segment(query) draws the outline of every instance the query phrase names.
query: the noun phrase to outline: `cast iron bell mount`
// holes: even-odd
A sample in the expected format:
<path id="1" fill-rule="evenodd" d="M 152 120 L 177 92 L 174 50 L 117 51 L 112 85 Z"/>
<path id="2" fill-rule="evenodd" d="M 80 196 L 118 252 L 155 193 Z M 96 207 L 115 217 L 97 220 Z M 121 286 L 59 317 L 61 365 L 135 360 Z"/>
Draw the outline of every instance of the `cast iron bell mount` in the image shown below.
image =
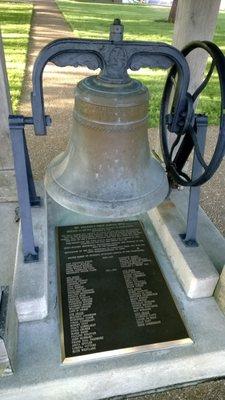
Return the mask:
<path id="1" fill-rule="evenodd" d="M 160 134 L 164 161 L 169 181 L 171 185 L 175 183 L 179 185 L 190 186 L 189 210 L 188 214 L 187 229 L 184 240 L 187 245 L 196 245 L 197 212 L 198 214 L 200 185 L 209 180 L 219 166 L 225 151 L 225 59 L 221 51 L 215 44 L 208 42 L 194 42 L 189 45 L 181 52 L 172 46 L 162 43 L 130 41 L 123 41 L 123 27 L 119 20 L 115 20 L 110 29 L 110 40 L 72 39 L 61 39 L 53 41 L 43 48 L 36 60 L 33 71 L 32 117 L 9 115 L 9 122 L 13 151 L 23 240 L 24 262 L 38 261 L 38 248 L 34 243 L 31 213 L 30 207 L 40 205 L 40 200 L 36 193 L 25 138 L 24 129 L 26 124 L 34 124 L 35 135 L 45 135 L 47 126 L 51 123 L 50 117 L 45 115 L 43 93 L 42 78 L 44 69 L 47 63 L 51 62 L 60 67 L 69 66 L 86 66 L 93 71 L 100 67 L 100 73 L 94 83 L 106 87 L 128 87 L 136 84 L 141 91 L 142 85 L 129 77 L 127 70 L 137 70 L 143 67 L 170 69 L 163 94 L 160 121 Z M 209 164 L 205 163 L 203 157 L 207 123 L 207 117 L 203 115 L 195 115 L 193 103 L 207 84 L 215 66 L 219 77 L 221 96 L 220 128 L 215 151 Z M 212 65 L 206 78 L 193 95 L 188 94 L 188 89 L 190 77 L 189 67 L 185 58 L 187 54 L 196 48 L 202 48 L 208 52 L 212 58 Z M 183 167 L 194 148 L 194 159 L 191 178 L 183 171 Z M 173 145 L 169 143 L 168 136 L 170 132 L 174 133 L 175 139 Z M 162 191 L 156 201 L 161 202 L 167 193 Z M 149 202 L 146 202 L 142 211 L 146 210 Z"/>

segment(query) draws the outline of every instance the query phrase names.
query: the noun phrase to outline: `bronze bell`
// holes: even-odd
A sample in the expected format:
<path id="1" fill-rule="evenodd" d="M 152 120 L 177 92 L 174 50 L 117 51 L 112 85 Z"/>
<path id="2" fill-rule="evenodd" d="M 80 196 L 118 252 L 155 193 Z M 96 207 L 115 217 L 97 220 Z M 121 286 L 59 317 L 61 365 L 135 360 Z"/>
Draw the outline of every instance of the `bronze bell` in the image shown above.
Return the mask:
<path id="1" fill-rule="evenodd" d="M 148 140 L 148 112 L 149 100 L 148 89 L 138 81 L 132 79 L 128 84 L 108 84 L 93 75 L 79 82 L 75 90 L 75 103 L 71 136 L 66 151 L 55 158 L 48 167 L 45 179 L 46 190 L 52 198 L 61 205 L 69 209 L 87 214 L 114 217 L 133 215 L 140 213 L 154 207 L 164 200 L 168 192 L 168 184 L 166 175 L 162 167 L 151 155 Z"/>
<path id="2" fill-rule="evenodd" d="M 109 217 L 123 217 L 138 214 L 154 207 L 164 200 L 168 193 L 168 183 L 165 171 L 156 159 L 152 157 L 149 146 L 148 137 L 148 118 L 149 96 L 148 89 L 140 82 L 130 78 L 120 82 L 114 76 L 111 80 L 101 74 L 97 76 L 91 76 L 80 81 L 75 90 L 75 103 L 71 136 L 66 151 L 55 158 L 48 167 L 45 178 L 46 190 L 53 199 L 61 205 L 71 210 L 85 214 Z M 123 63 L 118 54 L 117 64 Z"/>

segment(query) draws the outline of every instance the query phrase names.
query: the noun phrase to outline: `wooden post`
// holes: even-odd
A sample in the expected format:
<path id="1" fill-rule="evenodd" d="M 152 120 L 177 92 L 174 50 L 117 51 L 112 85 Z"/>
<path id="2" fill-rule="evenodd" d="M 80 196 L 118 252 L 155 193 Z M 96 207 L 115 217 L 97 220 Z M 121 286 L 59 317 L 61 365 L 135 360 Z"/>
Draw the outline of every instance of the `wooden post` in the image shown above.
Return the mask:
<path id="1" fill-rule="evenodd" d="M 178 4 L 174 29 L 173 45 L 179 49 L 181 49 L 190 42 L 196 40 L 212 40 L 215 28 L 220 5 L 220 0 L 179 0 Z M 198 87 L 202 80 L 207 60 L 207 54 L 202 50 L 195 50 L 187 57 L 191 72 L 191 80 L 189 89 L 192 94 L 197 87 Z"/>
<path id="2" fill-rule="evenodd" d="M 6 170 L 13 169 L 13 163 L 11 145 L 9 135 L 8 116 L 12 111 L 7 74 L 6 70 L 4 53 L 1 32 L 0 33 L 0 114 L 1 118 L 0 131 L 0 170 Z"/>

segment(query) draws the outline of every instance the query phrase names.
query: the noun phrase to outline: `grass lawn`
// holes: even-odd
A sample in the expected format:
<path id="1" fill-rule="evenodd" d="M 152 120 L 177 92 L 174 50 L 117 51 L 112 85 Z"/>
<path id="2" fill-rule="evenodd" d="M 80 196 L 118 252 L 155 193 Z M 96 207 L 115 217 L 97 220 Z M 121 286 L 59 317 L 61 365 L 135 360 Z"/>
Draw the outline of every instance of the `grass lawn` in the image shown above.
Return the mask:
<path id="1" fill-rule="evenodd" d="M 120 17 L 125 25 L 125 33 L 124 38 L 128 40 L 160 41 L 172 44 L 173 26 L 174 25 L 166 22 L 170 8 L 159 8 L 143 5 L 95 4 L 88 2 L 79 2 L 72 0 L 57 0 L 59 7 L 63 13 L 65 18 L 69 23 L 74 33 L 76 38 L 108 38 L 108 34 L 109 26 L 115 17 Z M 143 75 L 138 74 L 138 78 L 149 88 L 151 96 L 150 109 L 150 127 L 158 126 L 159 112 L 161 97 L 166 75 L 165 71 L 157 69 L 153 70 L 146 70 Z M 198 112 L 205 112 L 209 117 L 209 124 L 218 124 L 218 117 L 220 109 L 220 100 L 218 86 L 217 74 L 215 73 L 210 83 L 202 95 L 198 107 Z M 221 12 L 219 16 L 216 31 L 214 38 L 215 43 L 219 45 L 222 50 L 225 51 L 225 13 Z"/>
<path id="2" fill-rule="evenodd" d="M 13 111 L 16 112 L 20 97 L 26 61 L 26 57 L 29 38 L 30 24 L 33 6 L 31 4 L 15 3 L 4 3 L 0 3 L 0 21 L 5 53 L 11 95 L 13 107 Z"/>

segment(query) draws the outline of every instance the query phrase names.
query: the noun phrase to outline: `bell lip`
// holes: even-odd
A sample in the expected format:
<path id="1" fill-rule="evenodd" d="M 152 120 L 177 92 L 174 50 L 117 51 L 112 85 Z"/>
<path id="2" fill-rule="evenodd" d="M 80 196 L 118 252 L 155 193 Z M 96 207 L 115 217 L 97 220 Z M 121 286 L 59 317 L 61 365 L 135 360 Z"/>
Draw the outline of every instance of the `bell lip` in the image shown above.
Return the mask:
<path id="1" fill-rule="evenodd" d="M 46 190 L 49 196 L 60 205 L 68 210 L 86 215 L 110 218 L 134 216 L 145 212 L 155 207 L 164 201 L 169 193 L 169 183 L 165 171 L 158 161 L 152 158 L 152 162 L 157 164 L 157 168 L 161 168 L 162 173 L 160 182 L 155 189 L 136 198 L 127 199 L 112 201 L 98 200 L 82 197 L 74 194 L 68 191 L 62 186 L 55 181 L 51 173 L 51 169 L 55 163 L 55 159 L 50 163 L 46 171 L 44 182 Z"/>

